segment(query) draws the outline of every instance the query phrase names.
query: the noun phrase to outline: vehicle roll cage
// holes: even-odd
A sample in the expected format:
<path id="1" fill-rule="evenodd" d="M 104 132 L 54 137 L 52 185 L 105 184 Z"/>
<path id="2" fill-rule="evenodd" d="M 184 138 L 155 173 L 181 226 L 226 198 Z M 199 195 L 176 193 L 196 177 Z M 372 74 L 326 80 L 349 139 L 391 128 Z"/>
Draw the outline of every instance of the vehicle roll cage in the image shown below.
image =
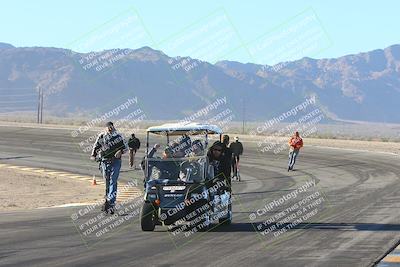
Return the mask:
<path id="1" fill-rule="evenodd" d="M 149 127 L 146 131 L 146 157 L 148 156 L 149 150 L 149 139 L 150 133 L 159 135 L 163 135 L 167 137 L 167 141 L 168 145 L 170 141 L 170 136 L 187 135 L 205 135 L 205 150 L 208 146 L 208 135 L 219 134 L 219 141 L 222 141 L 222 137 L 223 131 L 217 126 L 209 124 L 193 123 L 181 124 L 183 123 L 170 123 L 168 124 L 164 124 L 159 126 L 155 126 Z"/>

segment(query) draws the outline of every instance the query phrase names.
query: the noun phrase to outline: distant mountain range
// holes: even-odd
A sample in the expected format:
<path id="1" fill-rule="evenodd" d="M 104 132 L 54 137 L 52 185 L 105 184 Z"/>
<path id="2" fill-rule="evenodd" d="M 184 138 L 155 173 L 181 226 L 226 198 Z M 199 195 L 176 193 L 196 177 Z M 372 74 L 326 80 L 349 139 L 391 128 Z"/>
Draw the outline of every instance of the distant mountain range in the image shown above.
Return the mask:
<path id="1" fill-rule="evenodd" d="M 305 98 L 315 95 L 317 99 L 317 104 L 325 113 L 330 120 L 344 120 L 400 123 L 400 45 L 395 45 L 382 49 L 330 59 L 317 59 L 305 58 L 291 62 L 285 62 L 272 66 L 268 66 L 230 61 L 221 61 L 214 64 L 187 57 L 169 57 L 160 51 L 147 47 L 134 50 L 128 49 L 117 49 L 83 54 L 65 49 L 45 47 L 17 47 L 4 43 L 0 43 L 0 112 L 8 112 L 24 110 L 34 110 L 36 106 L 38 88 L 43 88 L 45 95 L 45 112 L 60 116 L 100 114 L 124 102 L 128 98 L 136 96 L 140 107 L 146 114 L 148 119 L 180 119 L 204 107 L 222 97 L 226 97 L 227 101 L 226 107 L 233 111 L 236 120 L 241 120 L 244 113 L 247 120 L 263 121 L 280 114 L 303 102 Z"/>

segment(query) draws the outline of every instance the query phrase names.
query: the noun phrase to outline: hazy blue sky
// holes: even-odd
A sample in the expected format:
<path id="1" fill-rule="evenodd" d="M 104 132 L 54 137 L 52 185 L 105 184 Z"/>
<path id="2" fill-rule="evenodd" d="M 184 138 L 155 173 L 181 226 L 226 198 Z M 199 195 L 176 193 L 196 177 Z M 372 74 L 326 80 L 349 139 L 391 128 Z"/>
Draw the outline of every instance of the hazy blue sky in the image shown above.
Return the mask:
<path id="1" fill-rule="evenodd" d="M 46 0 L 24 1 L 14 0 L 10 1 L 1 1 L 0 16 L 0 42 L 6 42 L 18 46 L 42 46 L 65 47 L 76 50 L 93 50 L 112 48 L 108 46 L 138 48 L 146 45 L 160 49 L 173 56 L 179 55 L 192 56 L 211 61 L 223 58 L 242 61 L 255 61 L 270 64 L 283 58 L 274 59 L 262 56 L 272 47 L 264 47 L 255 52 L 264 43 L 258 43 L 262 35 L 271 38 L 284 28 L 289 29 L 300 22 L 290 18 L 297 15 L 305 17 L 309 14 L 315 14 L 316 18 L 311 27 L 322 33 L 318 42 L 310 51 L 306 50 L 300 53 L 286 53 L 283 59 L 293 59 L 304 56 L 317 57 L 333 57 L 386 47 L 400 42 L 399 30 L 400 26 L 400 1 L 319 1 L 204 1 L 131 1 L 127 0 L 107 1 L 80 1 L 72 0 L 64 1 Z M 146 35 L 134 40 L 119 40 L 113 43 L 101 40 L 96 44 L 86 45 L 86 49 L 81 44 L 72 43 L 83 36 L 94 38 L 99 29 L 103 32 L 117 22 L 123 16 L 135 9 L 144 23 L 131 33 L 138 36 L 141 29 Z M 191 36 L 189 24 L 198 29 L 220 14 L 225 14 L 228 19 L 215 29 L 189 40 Z M 221 42 L 228 42 L 228 46 L 218 51 L 213 48 L 199 52 L 197 46 L 203 41 L 211 43 L 216 36 Z M 223 36 L 218 37 L 221 33 L 230 37 L 223 41 Z M 215 37 L 205 40 L 216 31 Z M 275 49 L 283 43 L 274 43 Z M 109 24 L 103 24 L 116 16 Z M 125 35 L 132 29 L 124 29 Z M 216 51 L 211 57 L 211 49 Z M 227 28 L 226 34 L 221 28 Z M 182 40 L 177 44 L 172 41 Z M 305 29 L 296 29 L 301 32 Z"/>

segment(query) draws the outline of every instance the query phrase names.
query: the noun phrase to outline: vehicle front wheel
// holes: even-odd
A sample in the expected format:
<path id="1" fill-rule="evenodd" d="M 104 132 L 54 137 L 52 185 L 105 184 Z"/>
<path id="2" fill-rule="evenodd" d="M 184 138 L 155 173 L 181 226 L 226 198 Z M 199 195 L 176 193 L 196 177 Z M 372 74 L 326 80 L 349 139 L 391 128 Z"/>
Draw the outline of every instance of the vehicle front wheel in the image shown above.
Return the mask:
<path id="1" fill-rule="evenodd" d="M 232 205 L 230 204 L 229 203 L 226 216 L 219 218 L 219 224 L 228 225 L 230 225 L 232 221 Z"/>
<path id="2" fill-rule="evenodd" d="M 210 211 L 211 210 L 207 209 L 206 210 L 199 213 L 194 219 L 191 223 L 192 227 L 197 229 L 196 230 L 199 232 L 204 232 L 208 230 L 211 224 Z"/>
<path id="3" fill-rule="evenodd" d="M 155 210 L 152 204 L 150 203 L 144 203 L 141 212 L 141 227 L 143 231 L 154 231 L 155 227 L 155 216 L 154 214 Z"/>
<path id="4" fill-rule="evenodd" d="M 206 232 L 210 228 L 211 224 L 210 216 L 208 212 L 207 212 L 202 215 L 202 219 L 200 221 L 196 226 L 198 231 L 201 232 Z"/>

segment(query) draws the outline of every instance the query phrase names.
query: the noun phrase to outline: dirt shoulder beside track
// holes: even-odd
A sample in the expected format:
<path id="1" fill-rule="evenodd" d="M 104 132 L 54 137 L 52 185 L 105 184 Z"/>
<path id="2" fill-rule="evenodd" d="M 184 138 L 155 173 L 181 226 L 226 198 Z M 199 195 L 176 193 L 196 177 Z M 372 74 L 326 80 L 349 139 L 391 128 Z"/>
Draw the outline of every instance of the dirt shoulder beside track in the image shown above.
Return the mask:
<path id="1" fill-rule="evenodd" d="M 102 198 L 104 192 L 102 185 L 93 186 L 87 181 L 82 181 L 75 179 L 59 177 L 55 175 L 31 173 L 20 171 L 16 169 L 0 168 L 0 190 L 2 193 L 0 196 L 0 211 L 19 210 L 24 210 L 42 207 L 48 207 L 71 203 L 82 203 L 93 202 Z"/>

